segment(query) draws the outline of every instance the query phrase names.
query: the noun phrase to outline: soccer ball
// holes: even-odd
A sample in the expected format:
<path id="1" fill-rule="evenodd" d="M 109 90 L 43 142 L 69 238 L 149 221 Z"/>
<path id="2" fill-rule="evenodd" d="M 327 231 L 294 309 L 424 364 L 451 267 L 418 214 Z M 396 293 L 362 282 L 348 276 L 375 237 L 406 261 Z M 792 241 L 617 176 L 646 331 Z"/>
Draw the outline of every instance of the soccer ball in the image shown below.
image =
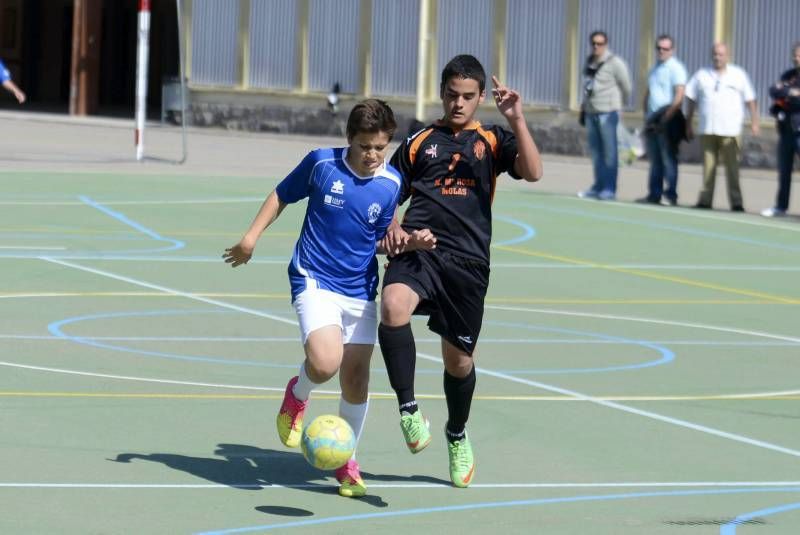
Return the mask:
<path id="1" fill-rule="evenodd" d="M 355 435 L 350 425 L 341 417 L 333 415 L 323 415 L 317 417 L 305 427 L 302 434 L 301 445 L 302 452 L 305 458 L 311 465 L 323 470 L 331 470 L 339 468 L 345 464 L 351 457 L 355 448 Z"/>

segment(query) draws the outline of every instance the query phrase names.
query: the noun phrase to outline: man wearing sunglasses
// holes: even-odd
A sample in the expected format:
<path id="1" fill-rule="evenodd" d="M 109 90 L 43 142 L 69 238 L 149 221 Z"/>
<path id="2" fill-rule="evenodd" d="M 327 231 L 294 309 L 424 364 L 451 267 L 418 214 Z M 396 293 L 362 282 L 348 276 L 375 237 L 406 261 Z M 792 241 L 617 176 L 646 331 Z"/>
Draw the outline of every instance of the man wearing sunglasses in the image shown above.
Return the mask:
<path id="1" fill-rule="evenodd" d="M 658 37 L 656 41 L 657 64 L 650 70 L 644 100 L 645 133 L 647 142 L 647 152 L 650 163 L 648 195 L 636 201 L 643 203 L 677 205 L 678 156 L 678 147 L 685 134 L 685 121 L 681 108 L 687 77 L 685 66 L 674 55 L 674 42 L 671 36 L 664 34 Z"/>
<path id="2" fill-rule="evenodd" d="M 618 151 L 617 128 L 620 118 L 620 112 L 631 93 L 630 75 L 626 63 L 608 50 L 608 37 L 604 31 L 594 31 L 590 37 L 591 54 L 587 58 L 584 67 L 584 92 L 581 110 L 581 124 L 586 127 L 588 142 L 594 170 L 594 183 L 589 189 L 578 193 L 579 197 L 613 201 L 616 195 L 618 167 Z"/>

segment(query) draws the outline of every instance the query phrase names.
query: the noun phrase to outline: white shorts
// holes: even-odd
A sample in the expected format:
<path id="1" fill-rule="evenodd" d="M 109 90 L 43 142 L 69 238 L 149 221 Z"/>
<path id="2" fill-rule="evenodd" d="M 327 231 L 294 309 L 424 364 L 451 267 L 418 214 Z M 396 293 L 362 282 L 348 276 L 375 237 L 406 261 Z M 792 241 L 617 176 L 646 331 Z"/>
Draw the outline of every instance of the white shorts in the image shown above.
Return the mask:
<path id="1" fill-rule="evenodd" d="M 323 289 L 312 288 L 304 291 L 298 295 L 293 304 L 300 326 L 302 343 L 305 344 L 310 333 L 316 330 L 329 325 L 338 325 L 342 331 L 342 339 L 344 344 L 375 344 L 377 329 L 377 306 L 375 301 L 369 301 L 348 297 Z"/>

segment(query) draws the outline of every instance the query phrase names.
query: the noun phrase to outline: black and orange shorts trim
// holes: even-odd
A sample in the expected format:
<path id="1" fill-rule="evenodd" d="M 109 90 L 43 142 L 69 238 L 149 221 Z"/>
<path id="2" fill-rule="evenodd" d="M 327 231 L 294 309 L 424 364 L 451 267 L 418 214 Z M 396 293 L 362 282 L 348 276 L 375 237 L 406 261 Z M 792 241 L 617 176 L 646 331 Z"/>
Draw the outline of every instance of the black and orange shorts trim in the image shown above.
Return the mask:
<path id="1" fill-rule="evenodd" d="M 413 314 L 429 316 L 428 327 L 454 345 L 462 349 L 469 355 L 473 354 L 481 329 L 484 310 L 484 302 L 488 287 L 490 270 L 488 264 L 481 260 L 453 254 L 438 248 L 430 251 L 413 251 L 399 255 L 391 259 L 383 280 L 383 287 L 396 283 L 406 284 L 420 296 L 420 303 Z"/>

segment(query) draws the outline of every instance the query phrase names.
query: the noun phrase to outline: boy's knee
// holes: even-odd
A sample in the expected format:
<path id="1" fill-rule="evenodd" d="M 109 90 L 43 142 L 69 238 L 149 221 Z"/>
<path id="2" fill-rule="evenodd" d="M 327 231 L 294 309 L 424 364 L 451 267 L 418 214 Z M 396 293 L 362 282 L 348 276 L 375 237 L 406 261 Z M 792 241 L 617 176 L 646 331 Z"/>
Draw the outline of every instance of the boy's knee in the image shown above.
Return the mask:
<path id="1" fill-rule="evenodd" d="M 337 372 L 339 367 L 339 363 L 322 359 L 308 358 L 305 365 L 306 373 L 311 381 L 318 384 L 324 383 L 333 377 Z"/>
<path id="2" fill-rule="evenodd" d="M 400 326 L 409 322 L 413 311 L 413 301 L 406 291 L 388 288 L 383 293 L 381 299 L 381 322 L 390 326 Z"/>

